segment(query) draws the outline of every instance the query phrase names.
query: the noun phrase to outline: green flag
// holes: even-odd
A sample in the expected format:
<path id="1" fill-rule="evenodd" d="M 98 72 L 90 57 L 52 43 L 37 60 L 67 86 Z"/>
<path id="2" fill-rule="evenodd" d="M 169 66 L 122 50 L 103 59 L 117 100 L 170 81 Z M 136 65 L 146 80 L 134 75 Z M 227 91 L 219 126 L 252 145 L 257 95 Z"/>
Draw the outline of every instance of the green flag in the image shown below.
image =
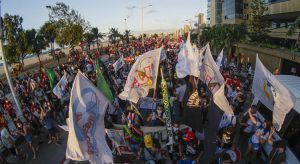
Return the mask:
<path id="1" fill-rule="evenodd" d="M 50 87 L 52 91 L 53 90 L 56 77 L 54 70 L 52 68 L 50 69 L 45 70 L 47 71 L 47 75 L 50 83 Z"/>
<path id="2" fill-rule="evenodd" d="M 164 112 L 166 117 L 165 119 L 166 121 L 167 131 L 169 138 L 169 143 L 173 142 L 173 132 L 172 128 L 171 113 L 169 104 L 168 95 L 168 91 L 167 87 L 166 82 L 163 76 L 163 72 L 161 68 L 161 78 L 162 76 L 161 84 L 163 95 L 164 108 L 165 112 Z"/>
<path id="3" fill-rule="evenodd" d="M 103 77 L 102 73 L 100 69 L 99 62 L 97 59 L 96 71 L 97 81 L 97 87 L 104 95 L 108 100 L 111 104 L 113 102 L 114 98 L 112 93 L 109 87 L 109 86 L 104 78 L 104 75 Z"/>

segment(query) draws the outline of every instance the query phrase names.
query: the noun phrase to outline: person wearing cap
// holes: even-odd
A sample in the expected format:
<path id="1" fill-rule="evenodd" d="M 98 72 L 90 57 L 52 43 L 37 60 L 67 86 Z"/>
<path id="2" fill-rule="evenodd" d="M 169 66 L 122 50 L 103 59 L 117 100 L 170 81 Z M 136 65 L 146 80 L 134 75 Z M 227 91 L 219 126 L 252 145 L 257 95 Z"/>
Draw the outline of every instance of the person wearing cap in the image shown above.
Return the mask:
<path id="1" fill-rule="evenodd" d="M 181 157 L 182 160 L 189 161 L 196 161 L 196 163 L 199 163 L 204 151 L 204 144 L 198 140 L 197 140 L 194 132 L 192 131 L 187 131 L 186 133 L 182 135 L 182 141 L 180 147 L 179 153 Z"/>

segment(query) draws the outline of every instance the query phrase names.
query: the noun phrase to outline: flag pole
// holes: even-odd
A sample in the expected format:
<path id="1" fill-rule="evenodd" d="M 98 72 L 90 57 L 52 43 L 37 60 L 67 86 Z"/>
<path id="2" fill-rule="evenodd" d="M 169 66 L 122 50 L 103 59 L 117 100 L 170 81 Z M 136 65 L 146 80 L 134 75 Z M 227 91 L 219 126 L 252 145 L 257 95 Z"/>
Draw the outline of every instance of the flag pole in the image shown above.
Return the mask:
<path id="1" fill-rule="evenodd" d="M 0 57 L 1 56 L 2 56 L 4 71 L 6 75 L 6 76 L 10 89 L 11 92 L 14 100 L 16 104 L 19 116 L 21 116 L 22 119 L 23 117 L 23 113 L 21 107 L 21 106 L 17 97 L 15 93 L 14 88 L 9 72 L 6 61 L 6 58 L 4 52 L 3 46 L 3 42 L 2 37 L 3 39 L 2 32 L 2 23 L 0 18 Z M 0 16 L 1 18 L 1 0 L 0 1 Z"/>
<path id="2" fill-rule="evenodd" d="M 160 47 L 158 58 L 157 62 L 158 60 L 157 69 L 156 68 L 157 72 L 154 84 L 154 88 L 153 101 L 154 101 L 156 94 L 157 79 L 159 70 L 160 60 L 161 53 L 162 49 L 162 47 Z"/>

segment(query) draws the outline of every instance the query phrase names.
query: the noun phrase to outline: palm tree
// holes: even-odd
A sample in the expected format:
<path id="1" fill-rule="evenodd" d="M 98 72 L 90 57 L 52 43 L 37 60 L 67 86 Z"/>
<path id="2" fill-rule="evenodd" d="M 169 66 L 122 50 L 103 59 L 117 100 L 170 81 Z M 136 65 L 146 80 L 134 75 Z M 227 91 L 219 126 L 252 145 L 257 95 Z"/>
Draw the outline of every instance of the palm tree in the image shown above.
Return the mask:
<path id="1" fill-rule="evenodd" d="M 91 29 L 91 34 L 92 34 L 94 39 L 96 40 L 97 46 L 98 52 L 99 50 L 99 46 L 102 39 L 104 39 L 105 35 L 104 33 L 99 32 L 99 31 L 97 27 L 95 27 Z"/>
<path id="2" fill-rule="evenodd" d="M 125 30 L 123 37 L 123 42 L 128 44 L 130 41 L 130 37 L 129 39 L 130 35 L 130 30 Z"/>
<path id="3" fill-rule="evenodd" d="M 90 46 L 93 41 L 94 41 L 94 37 L 92 33 L 90 32 L 86 32 L 84 35 L 84 40 L 87 44 L 88 50 L 90 50 Z"/>
<path id="4" fill-rule="evenodd" d="M 121 36 L 120 33 L 117 28 L 110 28 L 109 32 L 110 30 L 108 37 L 110 41 L 112 44 L 116 44 L 118 41 L 118 40 L 120 37 Z"/>
<path id="5" fill-rule="evenodd" d="M 152 36 L 156 39 L 158 38 L 158 34 L 156 33 Z"/>

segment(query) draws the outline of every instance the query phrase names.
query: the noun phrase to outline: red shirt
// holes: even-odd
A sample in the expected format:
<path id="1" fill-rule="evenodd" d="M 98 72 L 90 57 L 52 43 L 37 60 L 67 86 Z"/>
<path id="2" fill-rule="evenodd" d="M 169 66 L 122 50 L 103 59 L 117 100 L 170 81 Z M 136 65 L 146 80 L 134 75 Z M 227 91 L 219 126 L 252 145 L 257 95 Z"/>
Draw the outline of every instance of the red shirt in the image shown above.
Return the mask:
<path id="1" fill-rule="evenodd" d="M 12 106 L 12 103 L 10 101 L 6 101 L 3 103 L 3 107 L 6 112 L 10 115 L 13 115 L 11 114 L 15 113 L 15 111 Z"/>
<path id="2" fill-rule="evenodd" d="M 4 127 L 5 125 L 6 127 L 6 123 L 4 115 L 0 113 L 0 126 Z"/>

